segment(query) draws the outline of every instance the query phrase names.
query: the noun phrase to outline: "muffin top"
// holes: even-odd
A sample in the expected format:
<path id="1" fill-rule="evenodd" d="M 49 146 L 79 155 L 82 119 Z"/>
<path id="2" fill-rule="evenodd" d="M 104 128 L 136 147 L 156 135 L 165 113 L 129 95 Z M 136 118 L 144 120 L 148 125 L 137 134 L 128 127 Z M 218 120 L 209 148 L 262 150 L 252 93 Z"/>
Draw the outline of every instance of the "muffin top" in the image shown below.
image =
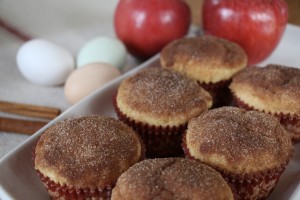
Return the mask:
<path id="1" fill-rule="evenodd" d="M 185 143 L 189 155 L 217 169 L 237 175 L 249 174 L 276 168 L 280 167 L 290 159 L 293 149 L 290 137 L 284 128 L 280 124 L 277 118 L 267 114 L 256 111 L 247 111 L 243 109 L 234 107 L 224 107 L 216 109 L 210 110 L 191 120 L 188 124 L 188 128 L 185 137 Z"/>
<path id="2" fill-rule="evenodd" d="M 158 158 L 154 159 L 145 160 L 134 165 L 121 175 L 112 193 L 112 200 L 141 200 L 164 199 L 168 199 L 179 200 L 183 199 L 188 200 L 204 200 L 208 199 L 215 200 L 227 200 L 234 199 L 231 190 L 225 181 L 219 173 L 210 167 L 193 160 L 185 158 Z"/>
<path id="3" fill-rule="evenodd" d="M 161 65 L 164 67 L 168 67 L 174 70 L 182 73 L 201 83 L 213 83 L 230 80 L 233 75 L 242 69 L 246 67 L 247 62 L 247 58 L 246 54 L 242 48 L 236 44 L 227 40 L 211 36 L 200 36 L 202 37 L 184 38 L 173 41 L 163 48 L 160 57 Z"/>
<path id="4" fill-rule="evenodd" d="M 197 82 L 177 72 L 159 67 L 151 67 L 142 70 L 133 76 L 122 81 L 118 89 L 116 100 L 117 105 L 121 112 L 125 114 L 126 116 L 139 122 L 147 123 L 148 124 L 166 127 L 167 126 L 176 126 L 184 124 L 190 119 L 198 115 L 209 108 L 212 104 L 212 99 L 209 93 L 202 89 Z"/>
<path id="5" fill-rule="evenodd" d="M 265 67 L 254 67 L 248 68 L 235 75 L 231 84 L 230 88 L 234 95 L 242 101 L 252 107 L 258 110 L 273 113 L 279 113 L 296 115 L 300 117 L 300 69 L 290 67 L 286 67 L 277 65 L 269 65 Z"/>
<path id="6" fill-rule="evenodd" d="M 35 168 L 55 182 L 64 185 L 79 187 L 83 188 L 87 187 L 92 188 L 98 187 L 102 188 L 108 185 L 115 184 L 118 177 L 132 165 L 140 160 L 142 148 L 138 137 L 133 130 L 118 120 L 109 117 L 99 116 L 84 116 L 78 117 L 70 118 L 57 123 L 46 130 L 41 136 L 36 146 L 35 153 Z"/>

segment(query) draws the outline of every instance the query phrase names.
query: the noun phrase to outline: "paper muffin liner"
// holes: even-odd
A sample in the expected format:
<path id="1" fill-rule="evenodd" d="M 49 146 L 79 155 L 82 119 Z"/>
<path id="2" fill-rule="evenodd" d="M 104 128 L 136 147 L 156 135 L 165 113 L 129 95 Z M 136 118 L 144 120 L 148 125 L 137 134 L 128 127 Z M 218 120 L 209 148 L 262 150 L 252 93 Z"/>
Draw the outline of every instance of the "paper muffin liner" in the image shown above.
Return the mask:
<path id="1" fill-rule="evenodd" d="M 232 80 L 223 80 L 225 81 L 221 81 L 214 83 L 206 83 L 198 81 L 198 85 L 199 83 L 204 89 L 209 90 L 214 90 L 223 89 L 224 87 L 228 87 L 231 81 Z"/>
<path id="2" fill-rule="evenodd" d="M 247 200 L 258 199 L 262 200 L 267 198 L 275 188 L 279 179 L 293 155 L 294 151 L 292 150 L 285 161 L 274 168 L 257 171 L 258 172 L 239 174 L 230 172 L 223 169 L 219 167 L 207 164 L 219 172 L 226 181 L 231 188 L 234 195 L 234 199 L 239 200 Z M 186 157 L 192 159 L 196 160 L 205 164 L 208 163 L 203 162 L 191 155 L 187 146 L 185 138 L 187 133 L 185 133 L 182 140 L 182 147 Z"/>
<path id="3" fill-rule="evenodd" d="M 62 185 L 53 181 L 48 177 L 44 175 L 38 170 L 36 170 L 38 175 L 46 188 L 52 199 L 63 199 L 67 200 L 72 199 L 78 199 L 82 200 L 86 199 L 101 200 L 109 200 L 111 196 L 112 189 L 114 185 L 108 185 L 103 188 L 76 188 L 72 186 Z"/>
<path id="4" fill-rule="evenodd" d="M 278 113 L 274 113 L 263 110 L 260 110 L 254 107 L 249 105 L 240 99 L 235 95 L 233 95 L 234 103 L 237 107 L 243 108 L 247 110 L 253 110 L 263 112 L 274 116 L 278 118 L 281 124 L 290 134 L 293 143 L 297 143 L 300 142 L 300 116 L 289 114 L 284 114 L 280 112 Z"/>
<path id="5" fill-rule="evenodd" d="M 203 88 L 210 93 L 213 98 L 213 104 L 212 108 L 214 108 L 231 105 L 232 103 L 232 96 L 228 86 L 230 85 L 231 80 L 223 80 L 225 81 L 220 81 L 216 83 L 205 83 L 198 81 L 198 84 Z"/>
<path id="6" fill-rule="evenodd" d="M 129 118 L 128 116 L 121 112 L 117 105 L 116 100 L 116 94 L 113 97 L 113 105 L 116 113 L 119 119 L 120 120 L 128 125 L 135 131 L 139 134 L 145 146 L 146 150 L 146 157 L 152 158 L 161 157 L 167 157 L 184 156 L 183 151 L 181 147 L 182 134 L 186 129 L 187 123 L 177 126 L 168 126 L 166 127 L 150 125 L 149 124 L 140 122 Z"/>

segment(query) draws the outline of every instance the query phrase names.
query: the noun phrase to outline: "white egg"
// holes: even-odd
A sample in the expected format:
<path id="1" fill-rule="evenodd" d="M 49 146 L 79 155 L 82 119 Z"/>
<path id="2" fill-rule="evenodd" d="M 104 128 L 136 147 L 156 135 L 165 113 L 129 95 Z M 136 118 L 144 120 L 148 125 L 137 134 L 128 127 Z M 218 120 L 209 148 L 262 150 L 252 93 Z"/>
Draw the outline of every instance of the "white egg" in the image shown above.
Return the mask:
<path id="1" fill-rule="evenodd" d="M 126 61 L 127 51 L 125 46 L 120 40 L 112 38 L 106 37 L 99 37 L 94 39 L 93 39 L 85 44 L 80 50 L 77 56 L 77 66 L 78 68 L 90 63 L 99 62 L 103 63 L 107 63 L 119 69 L 120 70 L 122 70 L 126 63 Z"/>
<path id="2" fill-rule="evenodd" d="M 70 104 L 74 104 L 100 87 L 117 77 L 121 74 L 119 70 L 109 64 L 103 63 L 92 63 L 84 66 L 73 71 L 69 76 L 65 84 L 64 90 L 65 98 Z"/>
<path id="3" fill-rule="evenodd" d="M 71 54 L 65 49 L 53 43 L 43 39 L 34 39 L 29 41 L 22 45 L 17 54 L 16 58 L 18 67 L 23 76 L 31 82 L 43 85 L 51 86 L 63 84 L 70 73 L 73 71 L 75 63 L 74 59 Z"/>

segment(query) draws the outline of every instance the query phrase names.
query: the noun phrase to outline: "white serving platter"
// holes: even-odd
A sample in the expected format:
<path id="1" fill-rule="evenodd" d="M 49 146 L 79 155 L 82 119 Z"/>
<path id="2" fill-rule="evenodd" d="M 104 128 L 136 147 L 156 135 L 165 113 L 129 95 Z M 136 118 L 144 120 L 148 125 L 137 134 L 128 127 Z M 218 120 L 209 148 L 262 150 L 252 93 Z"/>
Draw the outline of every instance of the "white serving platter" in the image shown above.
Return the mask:
<path id="1" fill-rule="evenodd" d="M 112 96 L 116 90 L 121 81 L 125 78 L 132 75 L 142 68 L 147 67 L 158 61 L 159 55 L 156 55 L 151 59 L 109 83 L 96 91 L 78 103 L 71 107 L 59 116 L 29 138 L 24 142 L 3 158 L 0 161 L 0 197 L 2 200 L 19 199 L 42 200 L 49 199 L 49 195 L 42 184 L 33 168 L 33 163 L 31 156 L 32 148 L 40 134 L 48 127 L 59 121 L 72 116 L 78 116 L 92 114 L 98 114 L 116 117 L 112 104 Z M 287 66 L 292 66 L 300 68 L 300 28 L 289 24 L 285 33 L 279 45 L 270 57 L 259 66 L 263 66 L 269 63 L 280 64 Z M 300 199 L 300 144 L 295 146 L 295 155 L 282 176 L 281 177 L 279 182 L 269 199 L 270 200 L 295 200 Z"/>

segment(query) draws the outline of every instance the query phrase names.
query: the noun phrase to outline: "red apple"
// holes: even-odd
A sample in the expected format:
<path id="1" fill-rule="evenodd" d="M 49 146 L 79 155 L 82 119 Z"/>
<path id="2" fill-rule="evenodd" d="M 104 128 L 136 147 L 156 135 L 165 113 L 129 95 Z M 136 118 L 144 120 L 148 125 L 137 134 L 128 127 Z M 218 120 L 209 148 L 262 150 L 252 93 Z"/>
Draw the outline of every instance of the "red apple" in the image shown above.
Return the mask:
<path id="1" fill-rule="evenodd" d="M 157 53 L 168 43 L 183 36 L 188 32 L 191 16 L 189 7 L 184 1 L 180 0 L 120 0 L 115 11 L 114 20 L 114 24 L 117 37 L 124 43 L 130 53 L 138 57 L 147 58 Z"/>
<path id="2" fill-rule="evenodd" d="M 237 43 L 245 50 L 248 56 L 248 64 L 251 65 L 259 63 L 269 56 L 278 44 L 284 32 L 287 23 L 288 13 L 288 8 L 286 2 L 283 0 L 204 0 L 202 16 L 203 22 L 203 28 L 206 33 L 227 39 Z"/>

